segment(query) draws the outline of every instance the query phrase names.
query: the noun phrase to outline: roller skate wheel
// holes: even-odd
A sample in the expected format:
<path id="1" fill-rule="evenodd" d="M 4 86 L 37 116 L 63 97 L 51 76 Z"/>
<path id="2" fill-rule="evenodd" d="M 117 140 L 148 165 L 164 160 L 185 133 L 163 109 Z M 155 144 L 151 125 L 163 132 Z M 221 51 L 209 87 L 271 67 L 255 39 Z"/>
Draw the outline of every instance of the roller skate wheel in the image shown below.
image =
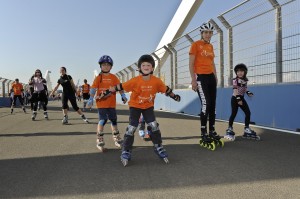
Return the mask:
<path id="1" fill-rule="evenodd" d="M 209 145 L 208 149 L 212 150 L 213 152 L 216 148 L 216 146 L 214 142 L 211 143 L 207 145 Z"/>
<path id="2" fill-rule="evenodd" d="M 166 157 L 164 158 L 163 159 L 166 164 L 170 163 L 169 162 L 169 161 L 167 157 Z"/>
<path id="3" fill-rule="evenodd" d="M 224 147 L 224 141 L 223 140 L 219 140 L 219 142 L 218 142 L 220 147 Z"/>
<path id="4" fill-rule="evenodd" d="M 260 136 L 257 136 L 255 139 L 255 140 L 260 141 Z"/>
<path id="5" fill-rule="evenodd" d="M 203 146 L 203 142 L 201 138 L 199 141 L 200 146 Z"/>

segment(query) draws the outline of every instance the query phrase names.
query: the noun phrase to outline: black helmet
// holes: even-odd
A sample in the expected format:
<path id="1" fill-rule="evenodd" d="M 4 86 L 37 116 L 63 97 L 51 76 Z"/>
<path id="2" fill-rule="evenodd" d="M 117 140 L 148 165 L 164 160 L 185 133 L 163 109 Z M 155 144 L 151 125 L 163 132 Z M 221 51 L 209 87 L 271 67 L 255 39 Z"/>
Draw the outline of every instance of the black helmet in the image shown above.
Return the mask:
<path id="1" fill-rule="evenodd" d="M 17 78 L 14 80 L 18 82 L 20 80 Z"/>
<path id="2" fill-rule="evenodd" d="M 87 81 L 88 80 L 84 79 L 84 83 L 87 83 Z"/>
<path id="3" fill-rule="evenodd" d="M 234 67 L 235 74 L 237 74 L 237 71 L 240 70 L 244 71 L 245 73 L 244 77 L 245 76 L 246 77 L 248 70 L 246 65 L 242 63 L 238 64 Z"/>
<path id="4" fill-rule="evenodd" d="M 138 66 L 139 70 L 141 68 L 141 64 L 144 62 L 148 62 L 153 66 L 151 67 L 155 68 L 155 62 L 152 56 L 147 54 L 144 55 L 143 55 L 139 58 L 138 62 Z"/>

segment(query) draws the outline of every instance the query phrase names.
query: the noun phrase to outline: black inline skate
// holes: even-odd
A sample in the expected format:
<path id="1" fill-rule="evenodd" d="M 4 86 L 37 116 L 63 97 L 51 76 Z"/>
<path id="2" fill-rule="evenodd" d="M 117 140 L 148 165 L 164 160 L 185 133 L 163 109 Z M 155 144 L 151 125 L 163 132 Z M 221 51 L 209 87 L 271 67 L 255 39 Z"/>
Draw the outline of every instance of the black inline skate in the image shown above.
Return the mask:
<path id="1" fill-rule="evenodd" d="M 203 132 L 200 138 L 199 143 L 201 147 L 204 147 L 210 150 L 214 151 L 216 147 L 216 146 L 212 139 L 206 134 L 203 134 Z"/>
<path id="2" fill-rule="evenodd" d="M 210 131 L 209 134 L 210 139 L 214 142 L 216 146 L 224 147 L 224 142 L 225 141 L 221 140 L 221 136 L 220 136 L 215 132 L 217 131 L 212 130 L 214 131 Z"/>
<path id="3" fill-rule="evenodd" d="M 244 138 L 257 140 L 258 141 L 260 140 L 260 136 L 257 135 L 255 131 L 251 130 L 249 127 L 244 129 L 244 133 L 242 137 Z"/>

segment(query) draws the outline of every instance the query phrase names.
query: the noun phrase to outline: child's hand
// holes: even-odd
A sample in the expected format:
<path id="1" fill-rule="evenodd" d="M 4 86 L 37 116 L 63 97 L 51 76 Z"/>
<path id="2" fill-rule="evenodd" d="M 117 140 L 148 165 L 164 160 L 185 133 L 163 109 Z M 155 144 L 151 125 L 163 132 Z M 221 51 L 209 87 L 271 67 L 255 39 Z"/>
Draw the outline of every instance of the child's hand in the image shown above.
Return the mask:
<path id="1" fill-rule="evenodd" d="M 101 92 L 101 94 L 96 98 L 100 100 L 101 99 L 108 97 L 111 93 L 112 92 L 108 89 L 106 90 Z"/>
<path id="2" fill-rule="evenodd" d="M 124 105 L 127 101 L 128 101 L 128 100 L 125 94 L 123 93 L 122 92 L 121 97 Z"/>
<path id="3" fill-rule="evenodd" d="M 178 102 L 180 102 L 181 98 L 180 95 L 174 94 L 172 98 L 170 95 L 171 98 Z"/>
<path id="4" fill-rule="evenodd" d="M 110 92 L 116 92 L 115 86 L 111 86 L 109 89 Z"/>
<path id="5" fill-rule="evenodd" d="M 239 105 L 243 105 L 242 98 L 242 96 L 241 95 L 237 95 L 236 98 L 237 102 Z"/>
<path id="6" fill-rule="evenodd" d="M 252 92 L 248 91 L 245 93 L 250 97 L 252 97 L 254 94 Z"/>

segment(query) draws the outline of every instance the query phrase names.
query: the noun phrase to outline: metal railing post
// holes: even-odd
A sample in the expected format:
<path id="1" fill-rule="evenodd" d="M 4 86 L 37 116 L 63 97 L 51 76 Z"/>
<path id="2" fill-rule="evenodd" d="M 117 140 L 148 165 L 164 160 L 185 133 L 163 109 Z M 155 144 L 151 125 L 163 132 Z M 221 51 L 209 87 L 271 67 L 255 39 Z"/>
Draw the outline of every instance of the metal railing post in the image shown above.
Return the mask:
<path id="1" fill-rule="evenodd" d="M 229 85 L 232 85 L 232 81 L 230 81 L 233 77 L 233 31 L 231 26 L 222 15 L 221 15 L 217 17 L 220 21 L 225 27 L 228 31 L 228 56 L 229 72 L 229 77 L 228 81 Z"/>
<path id="2" fill-rule="evenodd" d="M 276 40 L 276 83 L 281 83 L 283 82 L 282 63 L 283 59 L 282 44 L 282 13 L 280 4 L 276 1 L 278 0 L 268 0 L 272 5 L 275 10 L 276 10 L 275 21 Z"/>
<path id="3" fill-rule="evenodd" d="M 158 63 L 157 65 L 158 75 L 159 79 L 161 76 L 161 70 L 160 61 L 159 57 L 154 53 L 156 52 L 153 52 L 152 55 L 157 59 Z"/>
<path id="4" fill-rule="evenodd" d="M 219 35 L 219 55 L 220 71 L 220 87 L 224 88 L 224 45 L 223 32 L 222 30 L 218 25 L 212 18 L 210 21 L 216 29 Z"/>
<path id="5" fill-rule="evenodd" d="M 173 72 L 173 53 L 167 46 L 163 46 L 164 49 L 169 53 L 170 57 L 170 77 L 171 83 L 170 81 L 170 86 L 173 90 L 174 87 L 173 86 L 173 75 L 174 77 Z"/>

